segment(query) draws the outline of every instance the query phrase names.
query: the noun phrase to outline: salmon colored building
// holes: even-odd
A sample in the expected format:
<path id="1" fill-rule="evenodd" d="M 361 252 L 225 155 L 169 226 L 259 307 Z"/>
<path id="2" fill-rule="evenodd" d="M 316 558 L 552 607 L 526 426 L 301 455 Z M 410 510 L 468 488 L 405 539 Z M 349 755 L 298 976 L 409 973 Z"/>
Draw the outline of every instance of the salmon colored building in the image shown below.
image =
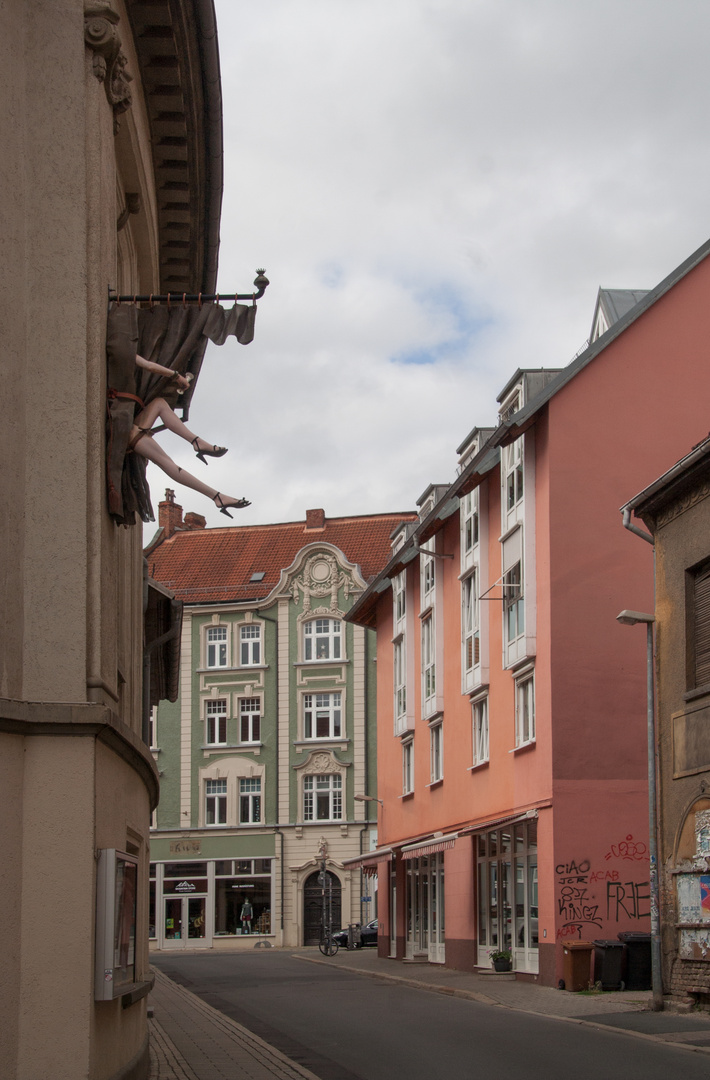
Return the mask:
<path id="1" fill-rule="evenodd" d="M 600 290 L 589 347 L 562 370 L 517 370 L 500 394 L 497 428 L 475 428 L 460 447 L 456 481 L 427 488 L 420 501 L 419 521 L 394 533 L 391 560 L 346 616 L 377 631 L 379 848 L 354 862 L 379 878 L 380 954 L 468 969 L 490 966 L 493 951 L 509 949 L 516 972 L 554 986 L 564 974 L 564 945 L 572 940 L 616 939 L 618 933 L 650 930 L 645 633 L 616 623 L 621 609 L 653 610 L 652 552 L 621 527 L 619 506 L 709 430 L 710 259 L 709 242 L 649 293 Z"/>

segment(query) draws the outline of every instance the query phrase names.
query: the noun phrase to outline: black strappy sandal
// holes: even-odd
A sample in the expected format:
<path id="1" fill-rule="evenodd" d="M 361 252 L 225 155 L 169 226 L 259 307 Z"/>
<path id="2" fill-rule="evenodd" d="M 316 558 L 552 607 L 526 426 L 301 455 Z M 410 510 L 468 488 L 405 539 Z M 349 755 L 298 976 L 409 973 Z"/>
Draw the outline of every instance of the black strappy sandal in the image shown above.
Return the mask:
<path id="1" fill-rule="evenodd" d="M 228 448 L 213 446 L 213 449 L 209 450 L 208 449 L 200 450 L 197 444 L 200 438 L 196 436 L 191 442 L 197 456 L 203 463 L 208 464 L 205 457 L 222 457 L 228 452 Z"/>
<path id="2" fill-rule="evenodd" d="M 247 507 L 252 503 L 245 498 L 239 499 L 230 499 L 228 496 L 226 504 L 222 496 L 218 491 L 214 498 L 215 505 L 219 508 L 220 512 L 231 518 L 234 516 L 228 512 L 228 507 L 239 509 Z"/>

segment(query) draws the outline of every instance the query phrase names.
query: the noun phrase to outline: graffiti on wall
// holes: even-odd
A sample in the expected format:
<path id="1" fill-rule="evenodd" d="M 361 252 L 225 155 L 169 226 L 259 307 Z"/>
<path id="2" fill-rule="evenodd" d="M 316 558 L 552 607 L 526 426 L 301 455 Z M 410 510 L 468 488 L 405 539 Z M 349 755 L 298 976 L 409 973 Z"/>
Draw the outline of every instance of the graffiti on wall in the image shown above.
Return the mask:
<path id="1" fill-rule="evenodd" d="M 610 867 L 595 868 L 588 857 L 558 864 L 555 868 L 558 927 L 556 935 L 558 940 L 598 936 L 604 922 L 618 923 L 646 919 L 650 914 L 650 892 L 649 881 L 624 881 L 625 871 Z M 633 834 L 628 834 L 623 841 L 611 845 L 604 861 L 616 860 L 637 862 L 648 859 L 646 844 L 634 840 Z"/>
<path id="2" fill-rule="evenodd" d="M 621 859 L 635 861 L 645 860 L 648 856 L 648 849 L 645 843 L 638 841 L 634 841 L 632 834 L 628 834 L 624 839 L 616 844 L 612 844 L 610 849 L 605 856 L 605 860 L 616 859 Z"/>

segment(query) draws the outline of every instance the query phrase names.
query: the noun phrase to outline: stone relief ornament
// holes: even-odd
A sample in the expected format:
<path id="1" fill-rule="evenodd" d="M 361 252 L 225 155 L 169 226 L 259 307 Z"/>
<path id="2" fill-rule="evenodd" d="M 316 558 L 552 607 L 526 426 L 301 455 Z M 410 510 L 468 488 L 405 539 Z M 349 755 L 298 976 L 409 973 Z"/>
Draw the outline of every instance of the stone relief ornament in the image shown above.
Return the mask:
<path id="1" fill-rule="evenodd" d="M 335 759 L 331 753 L 325 752 L 321 752 L 312 755 L 310 759 L 303 769 L 304 774 L 325 774 L 342 771 L 342 767 Z"/>
<path id="2" fill-rule="evenodd" d="M 334 614 L 338 613 L 338 588 L 343 587 L 346 600 L 353 585 L 351 576 L 342 571 L 333 555 L 324 553 L 309 556 L 301 575 L 293 579 L 291 587 L 294 603 L 298 605 L 301 593 L 303 597 L 303 614 L 311 612 Z M 321 604 L 315 609 L 312 604 L 313 599 L 321 600 L 330 595 L 329 607 Z"/>
<path id="3" fill-rule="evenodd" d="M 133 99 L 129 85 L 133 77 L 126 71 L 127 58 L 121 51 L 121 40 L 117 28 L 120 19 L 117 13 L 107 4 L 90 4 L 85 7 L 84 14 L 85 43 L 93 52 L 93 70 L 96 77 L 104 83 L 107 99 L 113 110 L 114 116 L 114 135 L 119 130 L 119 116 L 130 108 Z"/>

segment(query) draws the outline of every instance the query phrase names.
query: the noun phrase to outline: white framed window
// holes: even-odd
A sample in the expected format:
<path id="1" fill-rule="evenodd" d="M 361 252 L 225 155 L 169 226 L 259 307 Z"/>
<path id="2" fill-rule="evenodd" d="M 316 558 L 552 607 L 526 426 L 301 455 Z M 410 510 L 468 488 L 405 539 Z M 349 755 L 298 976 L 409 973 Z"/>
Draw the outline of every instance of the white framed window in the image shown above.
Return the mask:
<path id="1" fill-rule="evenodd" d="M 211 745 L 225 745 L 227 741 L 227 699 L 208 699 L 205 704 L 206 732 L 206 744 Z"/>
<path id="2" fill-rule="evenodd" d="M 206 637 L 206 666 L 209 668 L 229 667 L 228 648 L 228 630 L 226 626 L 211 626 L 207 628 Z"/>
<path id="3" fill-rule="evenodd" d="M 152 749 L 158 749 L 157 736 L 157 725 L 158 711 L 157 706 L 153 706 L 150 711 L 149 720 L 149 747 Z"/>
<path id="4" fill-rule="evenodd" d="M 478 577 L 475 568 L 472 573 L 462 580 L 461 586 L 462 602 L 462 628 L 463 668 L 465 675 L 470 676 L 476 666 L 480 665 L 480 633 L 479 610 Z"/>
<path id="5" fill-rule="evenodd" d="M 252 697 L 240 699 L 240 740 L 241 744 L 260 743 L 261 702 L 259 698 Z"/>
<path id="6" fill-rule="evenodd" d="M 303 787 L 304 806 L 303 811 L 304 821 L 329 821 L 342 820 L 343 814 L 342 787 L 342 776 L 338 774 L 304 776 Z"/>
<path id="7" fill-rule="evenodd" d="M 411 794 L 414 790 L 414 755 L 413 740 L 409 739 L 402 742 L 402 792 L 404 795 Z"/>
<path id="8" fill-rule="evenodd" d="M 342 624 L 339 619 L 323 618 L 318 618 L 306 622 L 303 627 L 304 639 L 304 661 L 333 660 L 342 659 Z"/>
<path id="9" fill-rule="evenodd" d="M 461 543 L 462 563 L 464 567 L 470 564 L 470 558 L 479 542 L 479 493 L 477 488 L 462 498 L 460 511 L 461 531 Z"/>
<path id="10" fill-rule="evenodd" d="M 395 733 L 399 733 L 407 729 L 406 661 L 406 649 L 404 637 L 400 637 L 393 645 L 393 669 L 394 693 Z"/>
<path id="11" fill-rule="evenodd" d="M 502 633 L 504 666 L 509 667 L 523 659 L 526 649 L 527 615 L 525 599 L 525 570 L 523 556 L 524 547 L 523 536 L 523 526 L 518 526 L 503 539 L 501 555 L 503 572 L 501 580 L 502 592 Z"/>
<path id="12" fill-rule="evenodd" d="M 434 619 L 433 614 L 422 620 L 421 629 L 422 694 L 424 715 L 428 715 L 435 708 L 436 688 L 436 652 Z"/>
<path id="13" fill-rule="evenodd" d="M 507 515 L 522 502 L 524 491 L 523 442 L 525 437 L 521 436 L 512 443 L 502 448 L 504 510 Z"/>
<path id="14" fill-rule="evenodd" d="M 406 620 L 406 571 L 403 571 L 392 579 L 393 601 L 393 619 L 395 636 L 400 633 L 404 632 Z"/>
<path id="15" fill-rule="evenodd" d="M 504 635 L 508 648 L 524 636 L 525 628 L 525 609 L 523 592 L 522 569 L 522 563 L 518 560 L 503 576 Z"/>
<path id="16" fill-rule="evenodd" d="M 435 783 L 443 779 L 443 724 L 439 722 L 430 726 L 430 768 L 431 784 Z"/>
<path id="17" fill-rule="evenodd" d="M 303 699 L 304 715 L 304 739 L 308 740 L 341 738 L 343 734 L 342 725 L 342 697 L 341 692 L 305 694 Z"/>
<path id="18" fill-rule="evenodd" d="M 205 781 L 205 826 L 225 825 L 227 821 L 227 783 L 226 779 L 209 780 Z"/>
<path id="19" fill-rule="evenodd" d="M 435 558 L 421 553 L 420 558 L 420 583 L 421 597 L 420 610 L 424 611 L 433 605 L 435 592 L 436 577 Z M 423 545 L 424 550 L 433 550 L 434 538 Z"/>
<path id="20" fill-rule="evenodd" d="M 536 737 L 535 708 L 534 681 L 534 673 L 528 673 L 516 679 L 515 688 L 515 736 L 516 748 L 534 742 Z"/>
<path id="21" fill-rule="evenodd" d="M 484 697 L 472 702 L 473 765 L 477 765 L 489 761 L 489 732 L 488 699 Z"/>
<path id="22" fill-rule="evenodd" d="M 240 628 L 240 666 L 257 666 L 262 663 L 261 642 L 261 624 L 257 623 L 244 624 Z"/>
<path id="23" fill-rule="evenodd" d="M 261 778 L 241 778 L 239 782 L 239 818 L 240 824 L 256 824 L 261 822 Z"/>

